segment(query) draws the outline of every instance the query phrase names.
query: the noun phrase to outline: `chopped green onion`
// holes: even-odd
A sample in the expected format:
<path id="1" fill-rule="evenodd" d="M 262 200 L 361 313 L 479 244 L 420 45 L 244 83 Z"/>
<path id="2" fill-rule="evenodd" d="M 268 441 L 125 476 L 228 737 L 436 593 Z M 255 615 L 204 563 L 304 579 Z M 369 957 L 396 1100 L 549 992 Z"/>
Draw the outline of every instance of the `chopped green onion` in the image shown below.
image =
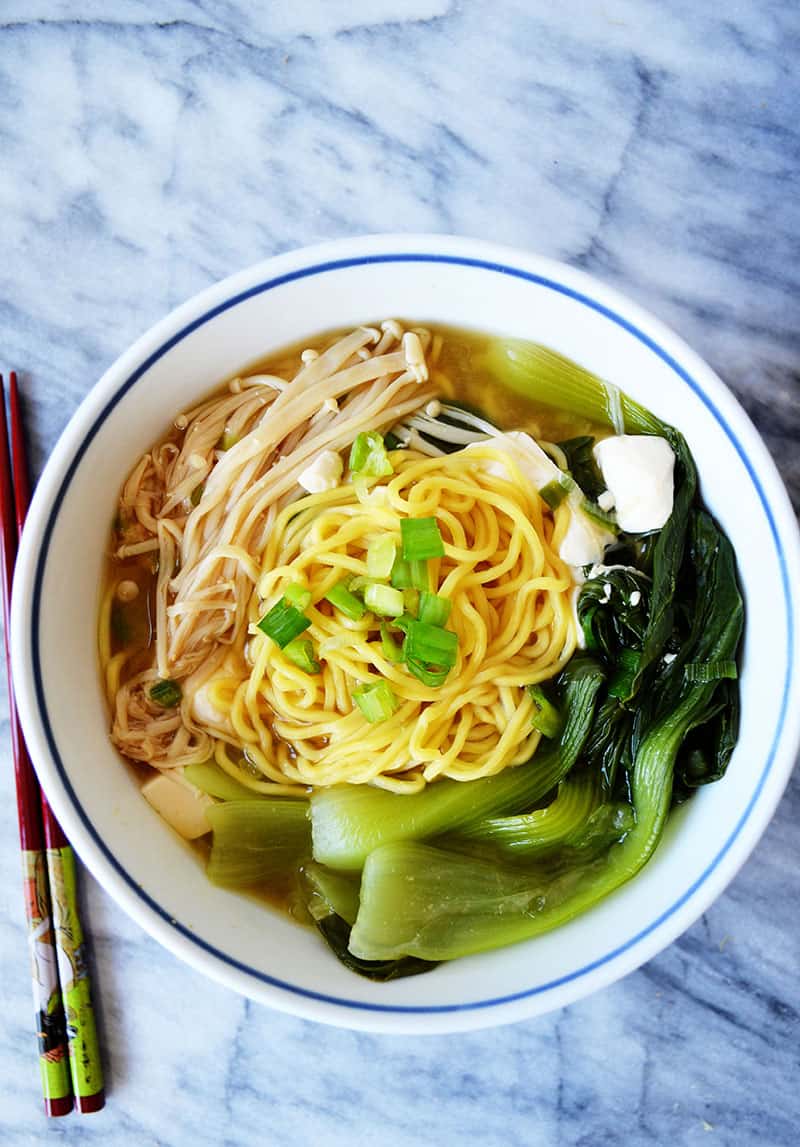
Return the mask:
<path id="1" fill-rule="evenodd" d="M 403 443 L 401 439 L 391 431 L 388 431 L 384 437 L 384 442 L 385 446 L 388 451 L 395 450 L 403 447 Z"/>
<path id="2" fill-rule="evenodd" d="M 580 508 L 586 516 L 599 525 L 613 533 L 617 533 L 619 529 L 615 513 L 605 511 L 596 503 L 588 499 L 584 499 L 581 503 Z"/>
<path id="3" fill-rule="evenodd" d="M 393 468 L 386 452 L 382 436 L 374 431 L 358 433 L 352 445 L 349 460 L 349 467 L 352 474 L 361 476 L 374 478 L 391 475 Z"/>
<path id="4" fill-rule="evenodd" d="M 314 650 L 311 640 L 299 638 L 288 643 L 283 650 L 285 656 L 294 664 L 309 675 L 315 675 L 320 673 L 321 669 L 320 663 L 314 658 Z"/>
<path id="5" fill-rule="evenodd" d="M 298 609 L 283 597 L 257 623 L 258 628 L 284 649 L 291 641 L 311 625 L 310 620 Z"/>
<path id="6" fill-rule="evenodd" d="M 364 597 L 365 605 L 379 616 L 399 617 L 404 611 L 403 593 L 398 589 L 378 583 L 374 583 L 367 586 Z"/>
<path id="7" fill-rule="evenodd" d="M 367 573 L 370 578 L 379 579 L 389 578 L 392 572 L 395 561 L 397 549 L 395 539 L 388 534 L 375 540 L 369 544 L 367 552 L 366 563 Z"/>
<path id="8" fill-rule="evenodd" d="M 404 661 L 404 657 L 401 645 L 396 642 L 391 635 L 387 622 L 380 622 L 381 646 L 381 651 L 388 662 L 395 664 L 399 664 Z"/>
<path id="9" fill-rule="evenodd" d="M 421 559 L 414 559 L 409 562 L 411 581 L 411 586 L 416 589 L 421 591 L 430 589 L 430 581 L 427 560 Z"/>
<path id="10" fill-rule="evenodd" d="M 407 634 L 412 623 L 416 620 L 411 614 L 405 613 L 399 617 L 394 618 L 391 624 L 402 631 Z"/>
<path id="11" fill-rule="evenodd" d="M 413 617 L 417 617 L 418 613 L 420 597 L 420 593 L 417 589 L 411 588 L 407 588 L 402 591 L 405 609 L 405 612 Z"/>
<path id="12" fill-rule="evenodd" d="M 541 685 L 536 684 L 527 686 L 527 691 L 533 702 L 534 710 L 531 720 L 532 727 L 550 740 L 559 737 L 562 731 L 564 722 L 563 717 L 559 710 L 552 702 Z"/>
<path id="13" fill-rule="evenodd" d="M 348 588 L 344 581 L 340 581 L 331 588 L 325 595 L 325 599 L 347 617 L 353 620 L 359 620 L 366 611 L 364 604 Z"/>
<path id="14" fill-rule="evenodd" d="M 565 474 L 564 479 L 558 480 L 554 479 L 539 490 L 539 495 L 551 509 L 556 509 L 568 494 L 569 490 L 567 483 L 569 480 Z"/>
<path id="15" fill-rule="evenodd" d="M 298 609 L 304 611 L 311 604 L 312 596 L 311 592 L 298 583 L 292 583 L 284 590 L 284 596 L 287 601 Z"/>
<path id="16" fill-rule="evenodd" d="M 176 707 L 180 702 L 182 698 L 182 691 L 180 685 L 176 681 L 169 679 L 160 679 L 153 684 L 148 692 L 151 700 L 163 708 L 169 708 Z"/>
<path id="17" fill-rule="evenodd" d="M 381 680 L 368 683 L 354 690 L 351 697 L 369 723 L 381 722 L 389 718 L 398 706 L 397 699 L 386 681 Z"/>
<path id="18" fill-rule="evenodd" d="M 401 589 L 412 587 L 411 574 L 411 564 L 398 554 L 394 562 L 391 573 L 391 584 L 395 587 Z"/>
<path id="19" fill-rule="evenodd" d="M 433 517 L 425 518 L 409 518 L 401 520 L 402 557 L 408 561 L 412 561 L 444 556 L 445 551 L 437 520 Z"/>
<path id="20" fill-rule="evenodd" d="M 686 664 L 684 668 L 685 679 L 689 682 L 695 684 L 707 684 L 723 678 L 736 679 L 738 675 L 736 663 L 732 659 L 706 662 L 695 662 Z"/>
<path id="21" fill-rule="evenodd" d="M 434 666 L 451 668 L 455 663 L 458 644 L 457 633 L 413 619 L 409 624 L 404 646 L 407 659 L 411 658 Z"/>
<path id="22" fill-rule="evenodd" d="M 443 667 L 427 664 L 412 656 L 405 655 L 406 666 L 410 673 L 428 687 L 438 688 L 443 684 L 449 673 L 449 667 Z"/>
<path id="23" fill-rule="evenodd" d="M 202 497 L 204 490 L 205 484 L 201 482 L 192 490 L 190 497 L 191 506 L 196 507 L 199 503 Z"/>
<path id="24" fill-rule="evenodd" d="M 398 556 L 395 561 L 391 573 L 391 584 L 399 589 L 413 588 L 419 590 L 429 590 L 431 585 L 427 560 L 421 559 L 416 559 L 409 561 L 402 557 Z"/>
<path id="25" fill-rule="evenodd" d="M 443 628 L 446 624 L 450 614 L 452 606 L 451 600 L 425 590 L 420 595 L 418 614 L 418 621 Z"/>

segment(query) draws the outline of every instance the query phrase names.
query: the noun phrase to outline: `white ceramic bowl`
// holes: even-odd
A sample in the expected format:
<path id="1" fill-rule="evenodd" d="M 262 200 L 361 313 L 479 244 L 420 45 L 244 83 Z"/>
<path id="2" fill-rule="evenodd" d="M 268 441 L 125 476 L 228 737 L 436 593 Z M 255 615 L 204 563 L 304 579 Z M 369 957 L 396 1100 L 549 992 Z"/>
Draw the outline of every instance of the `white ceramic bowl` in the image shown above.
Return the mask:
<path id="1" fill-rule="evenodd" d="M 114 898 L 155 938 L 192 965 L 251 998 L 305 1017 L 356 1028 L 398 1032 L 440 1032 L 509 1022 L 563 1005 L 617 979 L 651 957 L 689 926 L 725 887 L 760 837 L 785 786 L 800 739 L 798 684 L 800 553 L 796 523 L 778 474 L 754 428 L 726 387 L 680 339 L 637 306 L 583 273 L 541 258 L 471 240 L 430 236 L 388 236 L 346 240 L 279 256 L 214 285 L 169 315 L 122 355 L 90 392 L 64 432 L 36 489 L 21 549 L 13 605 L 13 669 L 24 730 L 41 780 L 61 823 L 85 863 Z M 747 605 L 741 737 L 727 775 L 675 813 L 655 857 L 638 877 L 591 912 L 543 938 L 440 967 L 434 973 L 380 986 L 361 979 L 341 967 L 314 932 L 207 882 L 197 858 L 148 807 L 108 741 L 106 709 L 97 678 L 96 617 L 108 530 L 120 486 L 137 457 L 163 433 L 174 415 L 258 356 L 321 331 L 391 316 L 497 331 L 546 343 L 605 377 L 684 431 L 698 463 L 705 500 L 734 541 Z"/>

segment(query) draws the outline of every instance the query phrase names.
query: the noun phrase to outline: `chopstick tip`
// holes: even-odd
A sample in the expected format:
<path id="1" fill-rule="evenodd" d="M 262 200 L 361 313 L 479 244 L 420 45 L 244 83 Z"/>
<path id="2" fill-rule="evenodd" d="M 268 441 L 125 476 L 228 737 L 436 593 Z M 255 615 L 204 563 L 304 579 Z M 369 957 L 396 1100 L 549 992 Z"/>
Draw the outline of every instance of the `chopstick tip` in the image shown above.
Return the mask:
<path id="1" fill-rule="evenodd" d="M 75 1098 L 75 1105 L 78 1112 L 82 1114 L 86 1114 L 96 1112 L 102 1109 L 105 1104 L 105 1092 L 103 1089 L 91 1095 L 77 1095 Z"/>
<path id="2" fill-rule="evenodd" d="M 64 1097 L 45 1097 L 44 1102 L 45 1112 L 48 1117 L 59 1117 L 69 1114 L 73 1109 L 73 1098 L 71 1094 Z"/>

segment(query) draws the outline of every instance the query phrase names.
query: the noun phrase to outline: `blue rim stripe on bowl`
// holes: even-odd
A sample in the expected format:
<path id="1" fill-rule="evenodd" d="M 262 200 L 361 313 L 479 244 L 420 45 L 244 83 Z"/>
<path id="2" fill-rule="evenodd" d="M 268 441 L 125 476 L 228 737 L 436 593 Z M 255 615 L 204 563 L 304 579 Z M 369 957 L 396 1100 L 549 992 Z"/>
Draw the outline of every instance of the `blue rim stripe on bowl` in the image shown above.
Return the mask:
<path id="1" fill-rule="evenodd" d="M 39 712 L 51 754 L 62 783 L 85 828 L 103 856 L 141 902 L 180 935 L 222 963 L 257 980 L 298 996 L 346 1008 L 377 1012 L 425 1014 L 469 1011 L 497 1006 L 538 995 L 575 980 L 616 959 L 669 919 L 711 875 L 738 837 L 760 795 L 773 764 L 786 716 L 794 668 L 794 620 L 788 573 L 777 527 L 765 493 L 744 449 L 722 413 L 693 377 L 661 346 L 632 323 L 590 296 L 544 276 L 501 263 L 463 256 L 421 253 L 387 253 L 328 261 L 296 270 L 262 282 L 215 306 L 171 336 L 124 381 L 98 415 L 71 462 L 57 492 L 44 531 L 35 570 L 31 619 L 31 639 L 34 685 Z M 207 942 L 168 913 L 142 889 L 116 859 L 96 831 L 72 787 L 54 736 L 44 693 L 39 642 L 39 621 L 45 568 L 50 540 L 65 496 L 84 455 L 108 415 L 149 368 L 178 343 L 208 321 L 252 297 L 300 279 L 370 264 L 414 262 L 459 265 L 519 278 L 561 294 L 606 317 L 646 346 L 684 381 L 709 410 L 737 452 L 753 484 L 769 524 L 779 565 L 787 614 L 787 666 L 778 721 L 767 758 L 748 805 L 722 848 L 694 883 L 672 905 L 630 939 L 599 958 L 570 973 L 516 993 L 462 1004 L 409 1006 L 367 1003 L 309 990 L 278 979 L 233 958 Z"/>

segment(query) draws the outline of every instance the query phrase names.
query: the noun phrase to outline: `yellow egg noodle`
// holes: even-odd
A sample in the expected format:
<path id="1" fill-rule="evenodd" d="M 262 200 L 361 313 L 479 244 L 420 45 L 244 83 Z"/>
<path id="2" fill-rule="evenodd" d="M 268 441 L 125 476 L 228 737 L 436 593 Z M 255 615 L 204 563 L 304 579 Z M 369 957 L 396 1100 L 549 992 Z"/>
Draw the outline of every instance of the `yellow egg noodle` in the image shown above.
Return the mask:
<path id="1" fill-rule="evenodd" d="M 153 640 L 146 653 L 112 652 L 111 607 L 120 582 L 109 585 L 101 612 L 101 661 L 113 715 L 113 739 L 124 754 L 163 769 L 215 758 L 219 766 L 253 791 L 278 793 L 345 782 L 370 783 L 399 792 L 416 792 L 438 777 L 471 780 L 528 760 L 539 742 L 526 685 L 550 678 L 564 666 L 576 648 L 569 570 L 556 554 L 568 524 L 566 507 L 550 511 L 510 456 L 486 442 L 433 458 L 410 446 L 390 452 L 393 472 L 364 488 L 346 474 L 335 488 L 305 495 L 297 479 L 323 450 L 345 453 L 360 431 L 385 431 L 442 393 L 436 369 L 437 348 L 428 331 L 390 321 L 377 328 L 358 328 L 321 351 L 304 351 L 299 373 L 290 368 L 233 380 L 226 395 L 212 398 L 176 420 L 177 434 L 144 456 L 126 484 L 119 508 L 127 524 L 118 558 L 157 559 Z M 452 603 L 447 627 L 459 637 L 455 664 L 439 687 L 426 684 L 386 656 L 375 616 L 349 620 L 324 597 L 342 578 L 367 578 L 367 547 L 384 536 L 400 544 L 402 518 L 436 518 L 446 554 L 428 562 L 432 590 Z M 310 591 L 308 638 L 321 665 L 319 674 L 304 671 L 256 624 L 292 584 Z M 397 708 L 384 720 L 370 724 L 352 699 L 354 689 L 381 678 L 390 684 Z M 181 705 L 163 710 L 148 695 L 154 681 L 179 680 Z"/>

